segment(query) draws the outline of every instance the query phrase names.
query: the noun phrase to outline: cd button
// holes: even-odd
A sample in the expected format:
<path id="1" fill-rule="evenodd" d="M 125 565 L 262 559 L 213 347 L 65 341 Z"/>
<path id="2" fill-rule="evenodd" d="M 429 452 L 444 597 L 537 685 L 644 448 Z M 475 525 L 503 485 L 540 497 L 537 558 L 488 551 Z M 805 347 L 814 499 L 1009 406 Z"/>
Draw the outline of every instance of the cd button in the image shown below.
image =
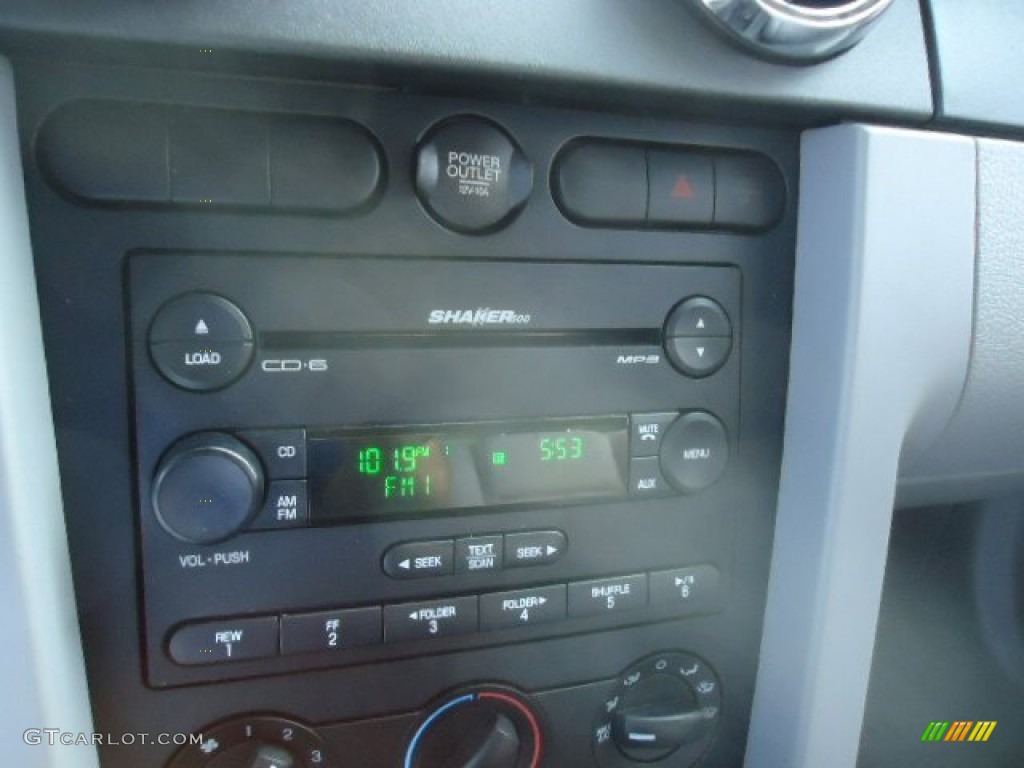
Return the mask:
<path id="1" fill-rule="evenodd" d="M 505 535 L 505 567 L 544 565 L 553 563 L 563 555 L 567 547 L 567 541 L 564 533 L 557 531 L 536 531 L 521 533 L 509 534 Z"/>
<path id="2" fill-rule="evenodd" d="M 335 652 L 350 648 L 378 644 L 383 641 L 381 611 L 379 607 L 365 608 L 281 616 L 281 636 L 282 654 L 287 655 L 320 652 Z"/>
<path id="3" fill-rule="evenodd" d="M 412 579 L 424 577 L 453 574 L 454 568 L 454 545 L 452 540 L 428 541 L 410 542 L 396 545 L 390 548 L 385 555 L 382 568 L 388 576 L 398 579 Z"/>
<path id="4" fill-rule="evenodd" d="M 172 659 L 181 665 L 197 665 L 264 658 L 276 656 L 278 652 L 278 617 L 255 618 L 205 622 L 186 625 L 175 632 L 169 641 L 169 652 Z"/>
<path id="5" fill-rule="evenodd" d="M 726 337 L 677 337 L 666 339 L 666 351 L 670 360 L 676 368 L 686 375 L 693 378 L 702 378 L 713 374 L 723 366 L 728 358 L 731 348 L 731 339 Z"/>
<path id="6" fill-rule="evenodd" d="M 455 567 L 457 572 L 495 571 L 502 569 L 503 555 L 503 541 L 500 535 L 463 538 L 457 540 L 455 546 Z"/>
<path id="7" fill-rule="evenodd" d="M 667 413 L 635 414 L 631 416 L 631 428 L 630 451 L 632 457 L 657 456 L 659 452 L 662 438 L 669 425 L 677 418 L 678 414 L 674 412 Z"/>
<path id="8" fill-rule="evenodd" d="M 384 610 L 384 623 L 385 639 L 387 643 L 450 636 L 476 632 L 478 628 L 478 597 L 471 596 L 442 600 L 386 606 Z"/>
<path id="9" fill-rule="evenodd" d="M 481 629 L 486 631 L 511 628 L 565 619 L 567 607 L 566 585 L 554 585 L 525 590 L 487 594 L 480 596 Z"/>
<path id="10" fill-rule="evenodd" d="M 572 583 L 568 587 L 568 605 L 570 617 L 589 617 L 616 613 L 642 607 L 647 604 L 647 576 L 642 574 L 614 578 Z"/>
<path id="11" fill-rule="evenodd" d="M 300 479 L 306 477 L 306 434 L 304 429 L 282 429 L 280 430 L 261 430 L 242 432 L 239 436 L 249 444 L 260 457 L 268 478 L 273 480 L 280 479 Z"/>

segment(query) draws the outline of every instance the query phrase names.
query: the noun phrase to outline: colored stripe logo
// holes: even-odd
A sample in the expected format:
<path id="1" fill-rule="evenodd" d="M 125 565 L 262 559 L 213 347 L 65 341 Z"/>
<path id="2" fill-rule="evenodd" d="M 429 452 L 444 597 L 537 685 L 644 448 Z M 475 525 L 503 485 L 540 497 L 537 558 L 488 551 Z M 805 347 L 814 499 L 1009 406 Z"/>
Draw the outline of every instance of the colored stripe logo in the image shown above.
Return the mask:
<path id="1" fill-rule="evenodd" d="M 934 721 L 929 723 L 921 738 L 921 742 L 962 742 L 966 741 L 975 742 L 988 741 L 998 721 Z"/>

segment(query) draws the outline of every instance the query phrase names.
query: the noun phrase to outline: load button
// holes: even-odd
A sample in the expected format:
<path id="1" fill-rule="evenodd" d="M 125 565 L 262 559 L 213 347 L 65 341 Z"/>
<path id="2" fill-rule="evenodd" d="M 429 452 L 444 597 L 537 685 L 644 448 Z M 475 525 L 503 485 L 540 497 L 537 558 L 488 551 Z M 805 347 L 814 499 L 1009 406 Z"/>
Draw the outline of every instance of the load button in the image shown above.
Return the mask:
<path id="1" fill-rule="evenodd" d="M 567 548 L 567 540 L 565 534 L 560 531 L 550 530 L 508 534 L 505 538 L 505 567 L 543 565 L 550 564 L 561 558 Z"/>

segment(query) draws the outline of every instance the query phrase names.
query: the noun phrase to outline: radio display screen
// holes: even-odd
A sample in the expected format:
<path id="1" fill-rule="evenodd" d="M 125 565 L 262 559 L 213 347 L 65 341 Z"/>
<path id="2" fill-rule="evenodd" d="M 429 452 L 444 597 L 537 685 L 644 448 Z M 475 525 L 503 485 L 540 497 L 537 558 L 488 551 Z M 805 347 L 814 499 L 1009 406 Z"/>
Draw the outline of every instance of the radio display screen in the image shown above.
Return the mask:
<path id="1" fill-rule="evenodd" d="M 624 498 L 627 490 L 627 420 L 624 416 L 531 423 L 525 426 L 509 423 L 427 427 L 348 434 L 313 434 L 309 441 L 309 474 L 312 487 L 311 510 L 314 522 L 326 523 L 412 513 L 532 503 Z"/>

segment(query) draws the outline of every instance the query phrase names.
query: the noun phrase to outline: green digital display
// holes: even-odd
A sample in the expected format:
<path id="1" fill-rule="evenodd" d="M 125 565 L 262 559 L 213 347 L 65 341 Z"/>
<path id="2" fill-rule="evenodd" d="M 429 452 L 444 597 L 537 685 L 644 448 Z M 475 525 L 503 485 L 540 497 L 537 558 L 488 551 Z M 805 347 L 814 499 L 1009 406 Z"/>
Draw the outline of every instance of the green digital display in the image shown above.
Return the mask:
<path id="1" fill-rule="evenodd" d="M 577 435 L 563 435 L 565 436 L 543 437 L 539 439 L 540 461 L 562 461 L 579 460 L 583 458 L 584 437 Z"/>
<path id="2" fill-rule="evenodd" d="M 505 424 L 460 425 L 435 431 L 383 431 L 370 434 L 326 434 L 309 436 L 309 455 L 312 510 L 315 519 L 370 518 L 396 513 L 486 507 L 495 505 L 624 496 L 626 491 L 626 418 L 613 417 L 600 419 L 578 419 L 540 425 L 541 429 Z"/>

